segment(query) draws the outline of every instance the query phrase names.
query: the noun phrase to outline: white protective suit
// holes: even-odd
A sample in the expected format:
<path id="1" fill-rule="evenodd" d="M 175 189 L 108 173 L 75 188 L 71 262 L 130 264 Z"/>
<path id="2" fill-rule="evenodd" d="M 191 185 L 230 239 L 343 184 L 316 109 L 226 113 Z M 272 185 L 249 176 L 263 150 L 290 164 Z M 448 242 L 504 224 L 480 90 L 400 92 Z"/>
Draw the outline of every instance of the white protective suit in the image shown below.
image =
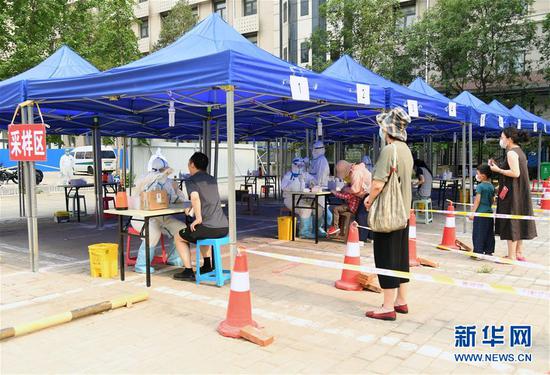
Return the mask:
<path id="1" fill-rule="evenodd" d="M 325 147 L 323 141 L 317 141 L 313 143 L 312 156 L 310 163 L 309 173 L 313 176 L 316 185 L 326 189 L 328 186 L 328 181 L 330 173 L 330 169 L 328 161 L 325 155 Z M 319 217 L 324 217 L 323 210 L 325 209 L 324 204 L 324 199 L 319 199 Z M 332 214 L 329 209 L 327 212 L 327 227 L 332 221 Z M 322 236 L 326 235 L 322 223 L 318 229 Z"/>
<path id="2" fill-rule="evenodd" d="M 330 174 L 330 169 L 328 161 L 325 155 L 325 149 L 324 145 L 322 141 L 317 141 L 313 144 L 312 157 L 310 164 L 309 172 L 313 177 L 317 185 L 326 188 L 328 184 L 328 178 Z"/>
<path id="3" fill-rule="evenodd" d="M 309 173 L 304 171 L 304 160 L 298 157 L 293 159 L 291 170 L 284 175 L 281 184 L 281 188 L 283 192 L 284 203 L 287 208 L 291 210 L 292 208 L 292 192 L 299 192 L 303 191 L 305 187 L 309 187 L 310 183 L 314 182 L 314 178 Z M 308 209 L 296 209 L 295 211 L 300 218 L 299 226 L 300 224 L 299 235 L 303 238 L 314 238 L 314 234 L 312 230 L 312 210 Z M 300 204 L 305 204 L 304 199 Z"/>
<path id="4" fill-rule="evenodd" d="M 160 150 L 157 154 L 152 156 L 149 162 L 150 169 L 148 173 L 140 178 L 136 183 L 135 192 L 138 198 L 140 193 L 148 191 L 161 189 L 167 191 L 169 203 L 175 203 L 179 200 L 183 201 L 185 197 L 181 191 L 176 187 L 173 180 L 167 177 L 171 172 L 167 163 L 163 157 L 159 157 Z M 172 238 L 178 234 L 180 230 L 186 228 L 185 223 L 170 216 L 156 217 L 149 220 L 149 235 L 150 259 L 152 260 L 155 253 L 155 248 L 160 240 L 162 232 L 169 234 Z M 145 273 L 145 243 L 143 240 L 138 253 L 135 268 L 136 272 Z M 168 246 L 168 264 L 179 266 L 183 264 L 179 256 L 175 250 L 175 246 L 173 243 Z M 134 229 L 139 232 L 143 226 L 143 221 L 132 220 L 131 223 Z M 135 217 L 139 219 L 143 218 Z"/>
<path id="5" fill-rule="evenodd" d="M 294 158 L 292 163 L 291 170 L 284 175 L 281 184 L 281 188 L 283 192 L 284 204 L 288 209 L 292 209 L 292 192 L 301 192 L 305 187 L 309 187 L 310 182 L 314 181 L 313 177 L 309 173 L 304 171 L 304 163 L 302 158 Z M 303 209 L 297 209 L 296 211 L 301 218 L 311 216 L 311 210 Z"/>
<path id="6" fill-rule="evenodd" d="M 68 185 L 70 180 L 73 179 L 75 162 L 74 157 L 70 153 L 69 149 L 66 149 L 64 155 L 60 159 L 59 165 L 60 171 L 61 185 Z"/>

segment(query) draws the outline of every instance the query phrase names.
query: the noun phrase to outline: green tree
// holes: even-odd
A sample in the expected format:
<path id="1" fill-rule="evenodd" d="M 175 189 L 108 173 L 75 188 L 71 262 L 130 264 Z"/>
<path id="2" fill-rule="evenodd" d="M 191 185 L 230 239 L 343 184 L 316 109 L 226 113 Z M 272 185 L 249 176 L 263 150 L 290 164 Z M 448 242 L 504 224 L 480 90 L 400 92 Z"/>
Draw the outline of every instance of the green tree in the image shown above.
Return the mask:
<path id="1" fill-rule="evenodd" d="M 0 79 L 5 79 L 20 73 L 37 65 L 50 55 L 62 44 L 66 44 L 101 70 L 128 63 L 139 57 L 137 39 L 131 27 L 135 20 L 133 13 L 134 0 L 80 0 L 73 2 L 62 0 L 0 0 Z"/>
<path id="2" fill-rule="evenodd" d="M 410 61 L 401 47 L 406 30 L 401 26 L 402 14 L 399 9 L 399 0 L 328 0 L 321 8 L 321 14 L 326 20 L 327 27 L 313 33 L 310 43 L 314 52 L 313 64 L 312 68 L 317 71 L 321 71 L 344 54 L 350 55 L 361 64 L 386 77 L 401 82 L 409 82 L 411 68 Z"/>
<path id="3" fill-rule="evenodd" d="M 98 5 L 96 17 L 97 23 L 97 30 L 92 40 L 94 49 L 93 56 L 90 56 L 90 62 L 95 65 L 98 69 L 103 70 L 122 65 L 135 60 L 140 56 L 137 44 L 137 37 L 131 27 L 136 20 L 133 13 L 134 0 L 101 0 Z"/>
<path id="4" fill-rule="evenodd" d="M 541 55 L 539 60 L 542 73 L 543 73 L 546 80 L 550 80 L 550 13 L 548 13 L 545 18 L 542 24 L 542 34 L 537 44 Z"/>
<path id="5" fill-rule="evenodd" d="M 430 71 L 435 71 L 436 80 L 443 86 L 448 93 L 454 93 L 462 91 L 472 84 L 482 97 L 488 90 L 501 86 L 520 83 L 522 77 L 530 73 L 530 61 L 521 62 L 526 52 L 532 47 L 535 39 L 535 24 L 526 17 L 528 7 L 534 0 L 508 0 L 504 1 L 484 0 L 439 0 L 434 7 L 427 11 L 420 20 L 408 31 L 406 51 L 419 68 L 424 68 L 428 61 Z"/>
<path id="6" fill-rule="evenodd" d="M 180 0 L 170 11 L 168 15 L 162 19 L 162 26 L 159 38 L 153 49 L 158 50 L 169 45 L 179 38 L 182 35 L 193 27 L 197 23 L 197 18 L 191 7 L 186 0 Z"/>
<path id="7" fill-rule="evenodd" d="M 4 55 L 0 61 L 0 79 L 5 79 L 22 72 L 34 66 L 51 54 L 56 35 L 56 26 L 67 2 L 56 0 L 14 0 L 12 1 L 4 1 L 0 10 L 0 18 L 3 25 L 1 31 L 0 41 Z"/>

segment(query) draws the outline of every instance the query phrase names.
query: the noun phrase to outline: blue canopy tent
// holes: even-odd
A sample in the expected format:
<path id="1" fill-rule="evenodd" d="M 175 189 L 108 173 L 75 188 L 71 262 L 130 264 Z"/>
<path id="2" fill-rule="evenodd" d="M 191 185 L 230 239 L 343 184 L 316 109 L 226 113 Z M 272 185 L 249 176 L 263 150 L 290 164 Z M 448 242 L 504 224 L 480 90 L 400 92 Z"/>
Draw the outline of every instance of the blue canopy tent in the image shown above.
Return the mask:
<path id="1" fill-rule="evenodd" d="M 0 82 L 0 128 L 5 129 L 12 121 L 17 105 L 27 100 L 28 85 L 35 80 L 46 80 L 79 76 L 100 72 L 96 68 L 67 46 L 63 45 L 56 52 L 34 67 L 20 74 Z M 77 110 L 63 110 L 41 107 L 41 112 L 47 124 L 51 126 L 48 130 L 48 134 L 81 134 L 89 132 L 93 123 L 93 118 L 99 114 Z M 106 115 L 101 117 L 101 122 L 115 121 L 119 123 L 129 123 L 136 122 L 140 119 L 133 119 L 129 116 L 112 116 Z M 21 112 L 15 120 L 21 121 Z"/>
<path id="2" fill-rule="evenodd" d="M 521 126 L 523 127 L 525 124 L 531 128 L 535 132 L 539 132 L 543 133 L 548 134 L 550 130 L 550 121 L 544 119 L 526 110 L 519 105 L 516 105 L 509 110 L 515 117 L 522 120 Z"/>
<path id="3" fill-rule="evenodd" d="M 542 134 L 548 134 L 550 122 L 525 110 L 525 109 L 518 105 L 516 105 L 509 110 L 517 119 L 522 119 L 521 124 L 522 129 L 525 126 L 531 127 L 532 131 L 537 133 L 538 137 L 537 170 L 537 179 L 540 180 L 541 178 L 541 168 L 540 168 L 542 161 Z"/>
<path id="4" fill-rule="evenodd" d="M 304 136 L 304 128 L 316 129 L 317 117 L 326 112 L 369 108 L 381 110 L 385 107 L 384 89 L 371 89 L 369 104 L 358 104 L 357 85 L 317 74 L 284 61 L 257 47 L 224 22 L 217 14 L 213 14 L 171 45 L 132 63 L 100 73 L 71 79 L 34 82 L 29 90 L 29 97 L 59 109 L 94 112 L 104 114 L 138 116 L 142 125 L 127 126 L 99 124 L 101 131 L 147 133 L 151 136 L 170 138 L 183 138 L 196 135 L 206 121 L 218 122 L 225 127 L 225 86 L 235 86 L 235 120 L 237 137 L 241 139 L 267 139 L 279 136 L 299 138 Z M 174 103 L 176 121 L 173 127 L 167 126 L 170 101 Z M 337 125 L 342 119 L 332 116 L 323 118 L 324 125 Z M 290 85 L 294 85 L 295 92 L 293 96 Z"/>
<path id="5" fill-rule="evenodd" d="M 315 129 L 320 113 L 385 108 L 384 89 L 371 89 L 368 102 L 364 99 L 356 84 L 318 74 L 283 61 L 252 44 L 222 20 L 217 14 L 213 14 L 171 45 L 137 61 L 108 71 L 77 77 L 29 82 L 27 98 L 51 109 L 82 111 L 105 115 L 142 117 L 140 123 L 130 125 L 104 124 L 96 120 L 92 129 L 97 143 L 100 132 L 109 129 L 126 135 L 142 131 L 166 137 L 195 135 L 214 122 L 226 127 L 228 150 L 228 191 L 235 191 L 234 150 L 235 129 L 251 139 L 257 135 L 276 137 L 301 132 L 308 128 Z M 236 248 L 236 216 L 235 195 L 229 194 L 229 210 L 231 249 L 234 256 Z M 323 122 L 342 123 L 341 118 L 325 118 Z M 98 211 L 101 218 L 101 206 Z"/>
<path id="6" fill-rule="evenodd" d="M 96 73 L 100 71 L 73 51 L 73 50 L 67 46 L 63 45 L 54 53 L 39 64 L 28 70 L 15 76 L 0 82 L 0 109 L 3 110 L 7 108 L 14 108 L 20 103 L 26 100 L 27 86 L 29 80 L 41 80 L 53 78 L 63 78 L 83 75 L 91 73 Z"/>
<path id="7" fill-rule="evenodd" d="M 386 104 L 388 109 L 398 106 L 405 108 L 409 113 L 413 120 L 410 126 L 409 133 L 411 138 L 417 138 L 427 135 L 433 135 L 447 133 L 453 129 L 460 129 L 461 125 L 466 119 L 466 110 L 460 106 L 456 106 L 456 111 L 450 108 L 455 106 L 449 104 L 449 100 L 442 100 L 405 87 L 384 78 L 359 64 L 348 55 L 344 55 L 322 73 L 328 76 L 347 80 L 353 82 L 371 85 L 371 87 L 382 87 L 386 89 Z M 359 116 L 352 121 L 362 122 L 363 118 Z M 371 121 L 374 127 L 376 122 Z"/>

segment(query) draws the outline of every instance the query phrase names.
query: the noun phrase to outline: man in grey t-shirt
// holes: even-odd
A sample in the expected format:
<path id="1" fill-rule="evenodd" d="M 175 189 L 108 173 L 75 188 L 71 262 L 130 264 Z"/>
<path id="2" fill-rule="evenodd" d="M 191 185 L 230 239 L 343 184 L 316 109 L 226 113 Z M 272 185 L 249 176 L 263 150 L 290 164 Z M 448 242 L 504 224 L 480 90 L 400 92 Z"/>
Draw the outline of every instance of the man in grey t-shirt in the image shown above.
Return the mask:
<path id="1" fill-rule="evenodd" d="M 209 238 L 220 238 L 228 235 L 228 220 L 222 209 L 216 178 L 205 172 L 208 165 L 208 158 L 204 153 L 197 152 L 192 155 L 188 163 L 188 166 L 191 176 L 186 182 L 187 193 L 190 199 L 195 218 L 189 227 L 181 230 L 175 240 L 177 249 L 183 261 L 185 267 L 182 272 L 174 274 L 174 278 L 180 280 L 194 280 L 194 273 L 191 267 L 189 243 L 195 243 L 199 240 Z M 204 259 L 203 267 L 200 267 L 200 274 L 211 272 L 215 267 L 210 248 L 206 249 L 200 248 Z"/>

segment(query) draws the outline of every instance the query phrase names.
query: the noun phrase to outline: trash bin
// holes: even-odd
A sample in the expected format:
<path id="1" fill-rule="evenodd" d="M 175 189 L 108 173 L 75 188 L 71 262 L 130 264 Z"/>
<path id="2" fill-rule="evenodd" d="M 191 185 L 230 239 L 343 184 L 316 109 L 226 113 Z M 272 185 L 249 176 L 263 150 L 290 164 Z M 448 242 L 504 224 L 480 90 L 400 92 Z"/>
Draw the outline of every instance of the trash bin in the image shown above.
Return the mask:
<path id="1" fill-rule="evenodd" d="M 542 162 L 540 166 L 540 176 L 542 180 L 545 180 L 549 178 L 550 176 L 550 162 Z"/>
<path id="2" fill-rule="evenodd" d="M 99 243 L 88 246 L 90 262 L 90 272 L 92 277 L 111 278 L 118 275 L 118 244 L 112 243 Z"/>
<path id="3" fill-rule="evenodd" d="M 278 239 L 281 240 L 292 240 L 292 221 L 290 220 L 294 220 L 294 225 L 295 231 L 296 233 L 296 220 L 295 216 L 294 218 L 290 216 L 281 216 L 279 217 L 278 218 Z"/>

